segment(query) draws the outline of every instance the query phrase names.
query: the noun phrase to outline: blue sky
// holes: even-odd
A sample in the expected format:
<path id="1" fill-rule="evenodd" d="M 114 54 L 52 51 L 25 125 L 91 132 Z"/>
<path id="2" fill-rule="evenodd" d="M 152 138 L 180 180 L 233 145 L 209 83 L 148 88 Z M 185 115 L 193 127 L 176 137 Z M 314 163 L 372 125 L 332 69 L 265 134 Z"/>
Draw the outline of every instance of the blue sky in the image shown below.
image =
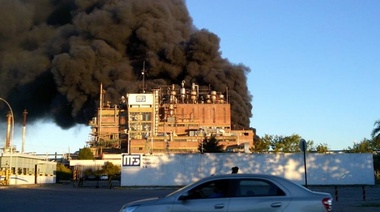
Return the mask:
<path id="1" fill-rule="evenodd" d="M 298 134 L 307 140 L 313 140 L 315 144 L 327 144 L 330 149 L 344 149 L 369 137 L 375 121 L 380 118 L 379 78 L 380 74 L 380 1 L 296 1 L 220 0 L 196 1 L 188 0 L 187 5 L 196 27 L 207 29 L 220 37 L 222 55 L 233 63 L 243 63 L 251 69 L 248 79 L 249 90 L 253 96 L 253 115 L 250 126 L 256 128 L 258 135 L 285 135 Z"/>
<path id="2" fill-rule="evenodd" d="M 296 1 L 252 0 L 186 0 L 188 9 L 195 26 L 199 29 L 205 28 L 219 36 L 222 56 L 235 64 L 242 63 L 251 69 L 248 79 L 249 90 L 253 96 L 253 115 L 250 126 L 256 128 L 259 136 L 268 135 L 287 135 L 298 134 L 307 140 L 313 140 L 315 144 L 327 144 L 330 149 L 334 150 L 351 148 L 354 143 L 370 137 L 374 122 L 380 118 L 379 78 L 380 80 L 380 1 L 372 0 L 359 1 L 341 0 Z M 37 123 L 27 128 L 25 151 L 35 151 L 40 153 L 53 152 L 63 153 L 76 150 L 83 147 L 91 129 L 82 125 L 64 132 L 52 124 Z M 17 150 L 21 150 L 21 138 L 14 137 Z M 52 135 L 62 142 L 52 141 Z M 52 133 L 45 134 L 46 130 Z"/>

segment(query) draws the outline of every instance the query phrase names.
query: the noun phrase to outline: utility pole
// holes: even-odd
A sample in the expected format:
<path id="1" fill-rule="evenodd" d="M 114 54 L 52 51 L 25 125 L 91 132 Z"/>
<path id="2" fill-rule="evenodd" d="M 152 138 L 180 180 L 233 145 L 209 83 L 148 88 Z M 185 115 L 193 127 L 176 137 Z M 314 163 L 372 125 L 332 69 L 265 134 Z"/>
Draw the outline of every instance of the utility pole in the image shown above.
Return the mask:
<path id="1" fill-rule="evenodd" d="M 304 173 L 305 183 L 305 187 L 308 187 L 307 176 L 307 172 L 306 159 L 307 143 L 304 139 L 300 139 L 299 146 L 301 150 L 302 151 L 303 151 L 304 167 Z"/>

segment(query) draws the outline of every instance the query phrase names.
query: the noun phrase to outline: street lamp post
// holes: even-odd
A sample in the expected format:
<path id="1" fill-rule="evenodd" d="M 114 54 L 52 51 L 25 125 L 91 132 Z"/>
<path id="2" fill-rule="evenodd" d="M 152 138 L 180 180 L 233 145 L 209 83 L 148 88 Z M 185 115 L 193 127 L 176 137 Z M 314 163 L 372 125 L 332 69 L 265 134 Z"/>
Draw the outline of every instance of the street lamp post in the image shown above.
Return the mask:
<path id="1" fill-rule="evenodd" d="M 9 164 L 11 175 L 12 173 L 12 150 L 13 152 L 12 144 L 14 133 L 14 114 L 12 108 L 8 102 L 4 99 L 0 97 L 0 100 L 6 103 L 11 113 L 11 123 L 12 121 L 11 128 L 12 126 L 10 141 L 10 166 Z M 10 179 L 8 179 L 8 186 L 10 183 Z"/>

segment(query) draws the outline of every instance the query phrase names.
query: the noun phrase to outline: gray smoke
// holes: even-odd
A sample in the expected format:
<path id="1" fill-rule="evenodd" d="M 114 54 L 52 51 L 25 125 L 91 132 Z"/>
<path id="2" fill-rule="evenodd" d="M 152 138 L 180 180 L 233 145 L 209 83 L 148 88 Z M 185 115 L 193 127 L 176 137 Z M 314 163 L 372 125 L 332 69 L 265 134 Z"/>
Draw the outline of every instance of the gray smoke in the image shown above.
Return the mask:
<path id="1" fill-rule="evenodd" d="M 141 87 L 141 71 L 145 60 L 147 70 L 146 79 L 147 90 L 161 85 L 180 84 L 183 79 L 189 86 L 191 82 L 223 92 L 227 86 L 232 107 L 232 122 L 235 129 L 248 128 L 252 113 L 251 96 L 248 90 L 246 74 L 251 70 L 242 64 L 236 65 L 221 57 L 219 36 L 204 29 L 200 30 L 194 27 L 184 0 L 14 0 L 0 0 L 0 92 L 0 97 L 7 99 L 12 106 L 15 114 L 15 119 L 21 121 L 22 110 L 27 109 L 29 122 L 51 117 L 61 128 L 69 128 L 78 123 L 85 124 L 95 115 L 99 96 L 99 87 L 102 82 L 110 102 L 117 103 L 121 95 L 132 92 L 138 92 Z M 6 111 L 4 104 L 0 104 L 0 110 Z"/>

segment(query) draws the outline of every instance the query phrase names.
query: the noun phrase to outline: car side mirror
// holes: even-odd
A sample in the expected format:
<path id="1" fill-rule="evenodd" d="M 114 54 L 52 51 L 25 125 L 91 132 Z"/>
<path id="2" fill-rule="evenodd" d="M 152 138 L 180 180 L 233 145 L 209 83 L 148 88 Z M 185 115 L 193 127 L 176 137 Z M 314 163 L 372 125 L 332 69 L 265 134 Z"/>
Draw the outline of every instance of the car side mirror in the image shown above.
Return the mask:
<path id="1" fill-rule="evenodd" d="M 180 201 L 184 201 L 190 198 L 190 195 L 188 191 L 187 191 L 183 193 L 182 193 L 180 197 L 179 198 Z"/>

